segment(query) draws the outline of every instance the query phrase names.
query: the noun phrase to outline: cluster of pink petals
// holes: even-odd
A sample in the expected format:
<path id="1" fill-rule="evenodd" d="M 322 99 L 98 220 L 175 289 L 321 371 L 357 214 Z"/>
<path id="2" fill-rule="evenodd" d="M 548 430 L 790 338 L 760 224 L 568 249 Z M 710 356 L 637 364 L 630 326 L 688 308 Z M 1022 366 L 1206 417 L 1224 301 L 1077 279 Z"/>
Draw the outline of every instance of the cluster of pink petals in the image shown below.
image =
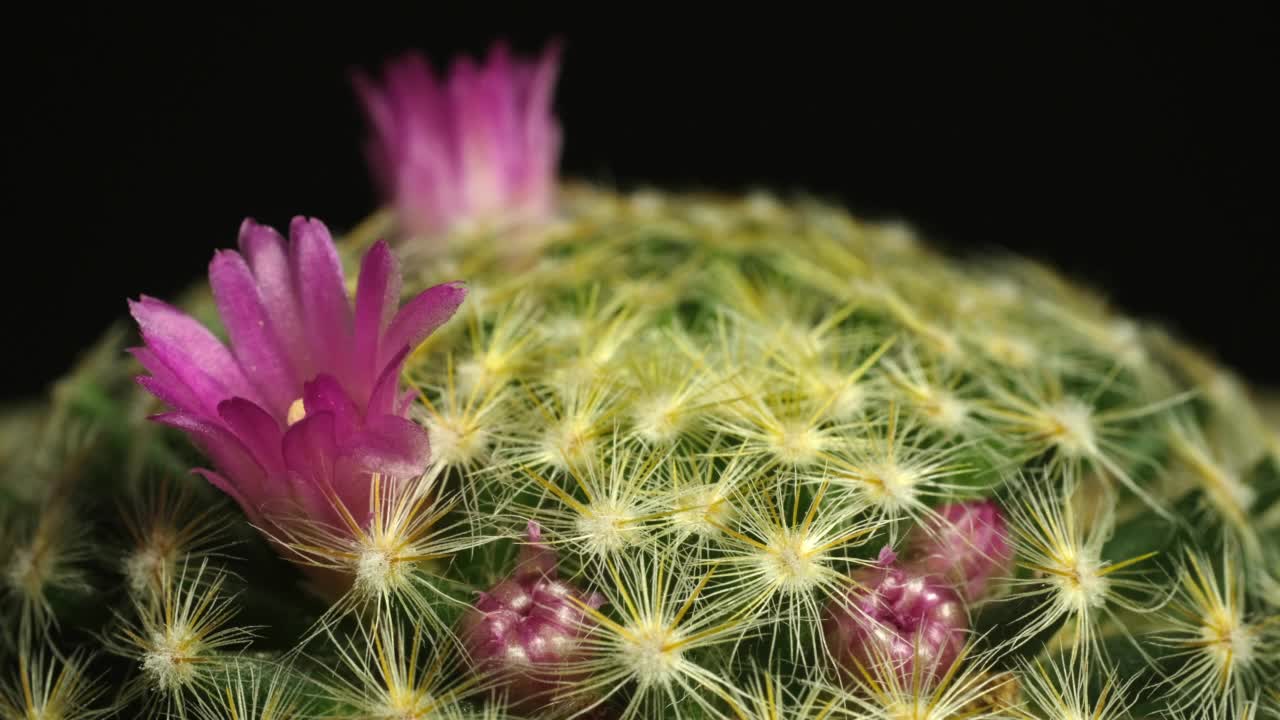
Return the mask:
<path id="1" fill-rule="evenodd" d="M 446 78 L 439 79 L 422 56 L 414 53 L 387 65 L 381 85 L 361 74 L 354 81 L 372 128 L 367 150 L 373 171 L 386 198 L 396 207 L 403 229 L 416 236 L 443 233 L 461 222 L 484 220 L 537 220 L 551 214 L 561 141 L 560 130 L 552 113 L 553 90 L 559 67 L 559 49 L 553 44 L 536 61 L 515 60 L 504 44 L 494 46 L 486 62 L 479 66 L 465 57 L 456 60 Z"/>
<path id="2" fill-rule="evenodd" d="M 184 430 L 212 462 L 215 470 L 199 470 L 210 482 L 236 500 L 252 521 L 265 528 L 289 515 L 338 524 L 338 501 L 355 517 L 368 521 L 370 477 L 375 472 L 403 478 L 424 472 L 430 458 L 426 431 L 405 417 L 412 396 L 401 391 L 399 379 L 406 354 L 455 313 L 466 292 L 460 284 L 431 287 L 400 308 L 400 271 L 385 242 L 376 243 L 363 258 L 353 307 L 349 300 L 340 261 L 328 229 L 317 220 L 298 217 L 291 222 L 289 242 L 273 229 L 246 219 L 240 230 L 240 252 L 219 251 L 211 262 L 209 277 L 215 303 L 231 340 L 229 348 L 196 320 L 171 305 L 146 296 L 129 304 L 145 344 L 132 352 L 149 373 L 138 381 L 172 410 L 153 419 Z"/>
<path id="3" fill-rule="evenodd" d="M 886 546 L 875 565 L 859 571 L 853 576 L 856 584 L 843 598 L 838 598 L 828 609 L 824 629 L 829 648 L 842 666 L 851 670 L 860 666 L 873 675 L 888 672 L 895 673 L 904 686 L 911 687 L 917 677 L 926 682 L 934 680 L 951 668 L 964 646 L 968 624 L 966 609 L 959 596 L 943 579 L 898 566 L 896 555 Z"/>
<path id="4" fill-rule="evenodd" d="M 574 678 L 573 664 L 588 658 L 581 639 L 596 624 L 584 607 L 599 608 L 604 599 L 596 593 L 587 596 L 556 576 L 556 553 L 541 542 L 541 531 L 537 523 L 529 522 L 527 543 L 521 548 L 515 571 L 509 577 L 481 595 L 461 620 L 460 635 L 473 666 L 495 674 L 516 709 L 534 711 L 551 701 L 557 688 Z"/>

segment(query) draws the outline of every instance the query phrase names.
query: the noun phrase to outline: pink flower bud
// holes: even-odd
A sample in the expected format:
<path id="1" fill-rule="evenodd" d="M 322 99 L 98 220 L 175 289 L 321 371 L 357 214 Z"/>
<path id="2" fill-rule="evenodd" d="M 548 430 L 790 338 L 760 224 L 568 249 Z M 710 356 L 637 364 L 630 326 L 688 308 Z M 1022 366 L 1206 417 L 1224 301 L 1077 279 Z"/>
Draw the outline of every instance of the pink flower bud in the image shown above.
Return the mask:
<path id="1" fill-rule="evenodd" d="M 988 499 L 946 504 L 937 509 L 937 515 L 925 524 L 914 527 L 905 540 L 905 554 L 908 564 L 924 572 L 938 575 L 953 583 L 964 598 L 971 602 L 983 598 L 987 593 L 989 581 L 994 577 L 1003 577 L 1012 574 L 1013 550 L 1005 517 L 996 503 Z"/>
<path id="2" fill-rule="evenodd" d="M 859 664 L 874 676 L 893 672 L 909 687 L 917 669 L 923 681 L 932 681 L 946 672 L 955 661 L 964 646 L 968 620 L 963 603 L 958 594 L 939 578 L 897 566 L 897 556 L 886 546 L 876 565 L 859 571 L 852 577 L 858 585 L 829 605 L 824 626 L 828 646 L 838 662 L 855 675 Z"/>
<path id="3" fill-rule="evenodd" d="M 528 525 L 528 542 L 520 551 L 516 569 L 510 577 L 482 594 L 461 619 L 460 636 L 474 669 L 494 673 L 515 710 L 536 711 L 553 699 L 556 688 L 578 676 L 567 668 L 585 659 L 587 652 L 580 640 L 596 622 L 574 599 L 593 609 L 601 605 L 604 599 L 596 593 L 586 596 L 556 576 L 557 557 L 555 551 L 541 543 L 541 528 L 531 520 Z"/>

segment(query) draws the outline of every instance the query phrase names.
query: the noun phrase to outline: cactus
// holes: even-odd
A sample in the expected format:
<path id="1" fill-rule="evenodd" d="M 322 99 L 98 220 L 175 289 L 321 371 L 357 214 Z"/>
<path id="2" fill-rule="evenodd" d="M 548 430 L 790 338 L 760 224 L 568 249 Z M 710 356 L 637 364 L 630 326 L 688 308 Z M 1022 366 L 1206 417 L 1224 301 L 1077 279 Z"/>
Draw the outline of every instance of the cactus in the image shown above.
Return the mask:
<path id="1" fill-rule="evenodd" d="M 881 718 L 885 720 L 1280 717 L 1274 678 L 1280 659 L 1280 440 L 1232 373 L 1158 327 L 1119 315 L 1101 297 L 1039 265 L 1012 257 L 950 258 L 901 225 L 867 222 L 816 199 L 614 190 L 555 178 L 560 134 L 549 107 L 559 53 L 526 62 L 499 48 L 482 64 L 460 61 L 442 82 L 417 58 L 356 82 L 371 119 L 370 158 L 389 207 L 334 240 L 321 221 L 297 218 L 287 236 L 247 220 L 238 252 L 219 252 L 204 284 L 170 304 L 146 297 L 132 304 L 137 347 L 126 355 L 127 328 L 104 337 L 40 407 L 15 408 L 3 421 L 0 718 L 178 717 L 183 718 Z"/>

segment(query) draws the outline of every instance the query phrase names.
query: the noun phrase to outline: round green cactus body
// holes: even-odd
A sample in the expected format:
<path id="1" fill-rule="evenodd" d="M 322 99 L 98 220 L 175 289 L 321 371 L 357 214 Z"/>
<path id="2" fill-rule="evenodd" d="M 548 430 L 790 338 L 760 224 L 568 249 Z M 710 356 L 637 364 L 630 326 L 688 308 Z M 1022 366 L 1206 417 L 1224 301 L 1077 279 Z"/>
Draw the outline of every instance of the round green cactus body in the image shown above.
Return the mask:
<path id="1" fill-rule="evenodd" d="M 516 226 L 474 225 L 398 244 L 406 297 L 462 279 L 468 292 L 458 312 L 406 358 L 407 417 L 427 431 L 431 464 L 410 478 L 373 473 L 363 517 L 335 489 L 327 517 L 247 516 L 177 469 L 201 464 L 184 436 L 142 422 L 147 405 L 113 339 L 60 387 L 41 434 L 3 445 L 14 459 L 1 494 L 10 540 L 4 547 L 5 658 L 21 659 L 0 689 L 0 713 L 20 718 L 73 697 L 97 700 L 55 717 L 95 717 L 107 711 L 208 718 L 441 718 L 494 717 L 703 718 L 1015 718 L 1240 717 L 1278 711 L 1268 680 L 1280 659 L 1280 502 L 1278 444 L 1236 379 L 1165 332 L 1117 314 L 1099 297 L 1026 260 L 946 257 L 901 225 L 866 222 L 817 200 L 612 191 L 568 184 L 551 221 Z M 372 238 L 396 232 L 389 216 L 377 216 L 339 242 L 349 280 Z M 23 693 L 32 673 L 67 679 L 36 697 Z M 287 426 L 307 421 L 318 407 L 301 399 L 289 407 Z M 197 290 L 184 306 L 207 317 L 208 296 Z"/>
<path id="2" fill-rule="evenodd" d="M 818 201 L 785 203 L 771 196 L 712 197 L 572 187 L 556 222 L 533 234 L 461 234 L 421 269 L 423 285 L 465 276 L 472 293 L 460 316 L 408 363 L 439 470 L 473 513 L 469 532 L 514 538 L 533 519 L 584 587 L 608 596 L 592 638 L 591 673 L 575 684 L 640 717 L 667 717 L 673 693 L 710 715 L 734 716 L 757 700 L 743 696 L 764 672 L 798 698 L 818 686 L 842 698 L 836 706 L 886 717 L 922 698 L 936 698 L 930 718 L 989 701 L 993 718 L 1002 703 L 1057 718 L 1052 693 L 1089 709 L 1105 693 L 1108 717 L 1131 712 L 1227 713 L 1268 704 L 1260 680 L 1275 668 L 1276 473 L 1275 440 L 1230 375 L 1164 333 L 1113 312 L 1099 297 L 1032 263 L 1006 258 L 951 259 L 933 250 L 902 226 L 863 222 Z M 969 602 L 965 653 L 944 688 L 919 671 L 895 677 L 875 667 L 842 667 L 821 627 L 834 599 L 859 588 L 859 572 L 913 529 L 927 528 L 947 502 L 993 499 L 1009 519 L 1014 568 Z"/>

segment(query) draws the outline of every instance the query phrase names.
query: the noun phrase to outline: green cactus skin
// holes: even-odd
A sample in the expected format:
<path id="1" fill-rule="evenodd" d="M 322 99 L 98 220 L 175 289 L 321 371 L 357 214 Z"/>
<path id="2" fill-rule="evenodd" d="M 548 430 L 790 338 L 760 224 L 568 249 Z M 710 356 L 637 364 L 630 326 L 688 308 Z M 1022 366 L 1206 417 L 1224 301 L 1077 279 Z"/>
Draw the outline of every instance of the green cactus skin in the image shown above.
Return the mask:
<path id="1" fill-rule="evenodd" d="M 379 487 L 383 523 L 353 547 L 320 528 L 272 547 L 260 539 L 233 505 L 186 472 L 202 462 L 182 437 L 144 421 L 154 402 L 134 388 L 122 330 L 105 338 L 40 406 L 4 418 L 3 547 L 0 718 L 177 717 L 217 718 L 507 718 L 500 679 L 472 674 L 452 630 L 474 595 L 507 577 L 529 520 L 538 521 L 568 583 L 602 596 L 584 662 L 541 716 L 658 718 L 1229 718 L 1280 715 L 1273 679 L 1280 656 L 1280 441 L 1231 374 L 1161 330 L 1115 314 L 1101 298 L 1030 262 L 1007 258 L 947 259 L 899 225 L 866 223 L 820 201 L 635 192 L 565 185 L 555 223 L 517 230 L 472 228 L 452 237 L 401 241 L 407 294 L 446 280 L 466 279 L 471 293 L 459 314 L 412 355 L 406 373 L 421 395 L 412 412 L 431 434 L 434 468 L 410 490 Z M 970 633 L 960 660 L 939 682 L 835 665 L 822 631 L 822 609 L 851 588 L 851 578 L 945 501 L 994 497 L 1009 515 L 1017 570 L 968 606 Z M 277 550 L 296 561 L 349 569 L 356 582 L 340 600 L 303 593 L 300 574 Z M 347 260 L 394 227 L 382 213 L 342 241 Z M 215 320 L 205 287 L 179 302 L 202 319 Z"/>

